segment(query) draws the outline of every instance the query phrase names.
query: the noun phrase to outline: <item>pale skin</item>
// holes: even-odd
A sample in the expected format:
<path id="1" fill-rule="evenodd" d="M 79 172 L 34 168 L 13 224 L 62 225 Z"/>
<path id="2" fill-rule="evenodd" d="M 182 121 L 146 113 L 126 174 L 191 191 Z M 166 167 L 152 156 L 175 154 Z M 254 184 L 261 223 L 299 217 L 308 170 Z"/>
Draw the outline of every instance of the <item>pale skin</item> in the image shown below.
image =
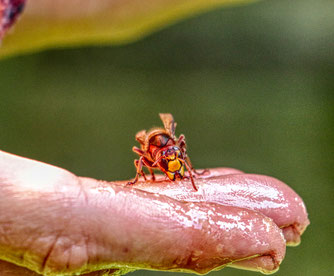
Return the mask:
<path id="1" fill-rule="evenodd" d="M 209 175 L 199 177 L 195 181 L 199 191 L 193 191 L 190 181 L 172 182 L 158 175 L 156 182 L 140 180 L 134 187 L 125 186 L 127 182 L 108 182 L 77 176 L 63 169 L 0 151 L 0 261 L 1 275 L 55 275 L 59 274 L 70 275 L 77 273 L 92 275 L 107 275 L 120 270 L 126 272 L 125 266 L 129 269 L 179 270 L 189 272 L 206 273 L 213 269 L 225 266 L 268 272 L 277 270 L 285 255 L 286 240 L 298 242 L 302 233 L 309 223 L 304 204 L 298 195 L 284 184 L 273 178 L 246 174 L 234 169 L 223 168 L 210 170 Z M 234 186 L 234 203 L 221 188 Z M 269 208 L 265 216 L 260 213 L 263 198 Z M 254 204 L 254 210 L 239 208 L 246 205 L 248 197 Z M 286 217 L 282 216 L 279 211 L 285 206 Z M 260 196 L 256 197 L 251 193 L 255 188 Z M 297 225 L 294 231 L 283 231 Z M 277 198 L 278 194 L 284 196 L 284 199 Z M 279 203 L 282 207 L 276 208 Z"/>

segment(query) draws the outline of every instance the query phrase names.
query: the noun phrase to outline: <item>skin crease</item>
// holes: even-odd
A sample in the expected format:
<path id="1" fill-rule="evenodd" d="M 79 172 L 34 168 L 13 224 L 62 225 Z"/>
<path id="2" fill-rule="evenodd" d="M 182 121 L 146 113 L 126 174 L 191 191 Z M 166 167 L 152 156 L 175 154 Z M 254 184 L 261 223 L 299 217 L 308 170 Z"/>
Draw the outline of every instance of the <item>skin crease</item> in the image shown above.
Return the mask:
<path id="1" fill-rule="evenodd" d="M 265 272 L 272 272 L 277 270 L 285 254 L 285 240 L 279 227 L 269 218 L 258 212 L 233 206 L 226 206 L 214 203 L 178 201 L 167 196 L 145 192 L 132 187 L 123 187 L 118 184 L 78 177 L 65 170 L 39 162 L 6 153 L 0 151 L 0 260 L 0 267 L 14 267 L 9 263 L 15 263 L 40 273 L 52 275 L 62 272 L 69 276 L 79 272 L 84 273 L 117 267 L 121 269 L 125 265 L 135 268 L 166 270 L 178 270 L 201 273 L 206 273 L 213 269 L 226 265 Z M 245 258 L 253 260 L 235 262 Z"/>

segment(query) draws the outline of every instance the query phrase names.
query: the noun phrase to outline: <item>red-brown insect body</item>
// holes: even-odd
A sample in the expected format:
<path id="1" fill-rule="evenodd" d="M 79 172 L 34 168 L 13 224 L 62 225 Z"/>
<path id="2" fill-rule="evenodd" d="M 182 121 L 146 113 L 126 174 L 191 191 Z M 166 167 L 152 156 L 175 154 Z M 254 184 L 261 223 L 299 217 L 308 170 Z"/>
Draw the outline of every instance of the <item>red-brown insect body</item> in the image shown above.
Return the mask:
<path id="1" fill-rule="evenodd" d="M 156 179 L 152 169 L 158 169 L 165 173 L 168 178 L 173 181 L 176 180 L 180 180 L 184 178 L 185 166 L 189 172 L 190 179 L 195 190 L 198 190 L 194 183 L 192 172 L 196 173 L 192 167 L 189 158 L 186 153 L 186 145 L 184 135 L 181 135 L 177 140 L 175 136 L 175 130 L 176 124 L 171 114 L 159 114 L 165 128 L 157 128 L 151 129 L 147 134 L 144 129 L 136 134 L 136 140 L 141 144 L 141 149 L 133 146 L 133 151 L 140 156 L 139 160 L 135 160 L 135 166 L 137 169 L 136 177 L 133 182 L 129 182 L 128 184 L 135 184 L 138 180 L 140 173 L 146 179 L 145 175 L 142 169 L 143 165 L 148 168 L 152 176 L 152 180 Z"/>
<path id="2" fill-rule="evenodd" d="M 165 133 L 164 134 L 165 130 L 158 128 L 160 129 L 155 129 L 151 131 L 151 135 L 149 135 L 148 140 L 148 147 L 147 152 L 149 153 L 152 158 L 152 160 L 157 160 L 157 155 L 162 149 L 163 148 L 176 145 L 175 144 L 175 140 L 171 138 L 169 134 Z M 145 150 L 146 149 L 142 147 L 142 149 L 144 149 Z"/>
<path id="3" fill-rule="evenodd" d="M 180 160 L 184 160 L 184 156 L 183 151 L 177 144 L 174 138 L 169 135 L 165 129 L 157 128 L 150 131 L 148 137 L 148 147 L 147 152 L 151 158 L 150 159 L 152 168 L 153 167 L 157 166 L 161 171 L 165 173 L 170 180 L 181 180 L 184 176 L 184 163 Z M 145 150 L 145 146 L 142 144 L 142 150 Z"/>
<path id="4" fill-rule="evenodd" d="M 158 152 L 157 157 L 157 164 L 161 171 L 162 171 L 167 175 L 170 180 L 179 180 L 183 179 L 184 175 L 184 156 L 180 148 L 176 146 L 167 146 L 165 147 L 164 147 Z"/>

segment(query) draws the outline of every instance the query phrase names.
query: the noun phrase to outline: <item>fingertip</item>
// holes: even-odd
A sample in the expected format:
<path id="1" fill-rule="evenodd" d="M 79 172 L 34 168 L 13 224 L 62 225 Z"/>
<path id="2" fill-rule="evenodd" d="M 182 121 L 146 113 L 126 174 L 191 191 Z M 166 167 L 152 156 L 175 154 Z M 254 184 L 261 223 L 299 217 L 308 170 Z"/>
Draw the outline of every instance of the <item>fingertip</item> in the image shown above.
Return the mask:
<path id="1" fill-rule="evenodd" d="M 277 272 L 280 263 L 277 262 L 273 256 L 269 255 L 267 256 L 261 256 L 250 259 L 239 261 L 232 263 L 229 267 L 246 270 L 260 272 L 264 274 L 271 274 Z"/>

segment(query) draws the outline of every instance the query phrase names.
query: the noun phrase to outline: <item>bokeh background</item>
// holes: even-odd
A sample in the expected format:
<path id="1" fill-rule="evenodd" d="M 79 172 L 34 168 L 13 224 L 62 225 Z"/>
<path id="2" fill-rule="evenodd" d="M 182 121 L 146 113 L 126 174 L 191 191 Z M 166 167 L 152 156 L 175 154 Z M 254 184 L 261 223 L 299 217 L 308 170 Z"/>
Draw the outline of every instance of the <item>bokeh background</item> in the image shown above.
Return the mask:
<path id="1" fill-rule="evenodd" d="M 177 134 L 184 133 L 187 138 L 189 153 L 196 168 L 223 166 L 235 167 L 248 172 L 271 175 L 285 181 L 302 196 L 308 208 L 311 224 L 303 236 L 301 245 L 295 248 L 288 248 L 286 257 L 277 275 L 333 275 L 334 268 L 333 259 L 333 180 L 334 56 L 334 1 L 306 0 L 267 0 L 250 5 L 220 9 L 191 18 L 129 45 L 109 47 L 91 47 L 71 49 L 59 49 L 7 59 L 0 61 L 0 146 L 2 150 L 39 160 L 65 168 L 79 175 L 108 180 L 132 178 L 135 174 L 131 147 L 136 144 L 133 136 L 139 130 L 160 124 L 158 112 L 171 112 L 178 123 Z M 255 272 L 227 269 L 209 275 L 255 275 Z M 172 273 L 137 271 L 133 276 L 154 275 L 172 275 Z"/>

